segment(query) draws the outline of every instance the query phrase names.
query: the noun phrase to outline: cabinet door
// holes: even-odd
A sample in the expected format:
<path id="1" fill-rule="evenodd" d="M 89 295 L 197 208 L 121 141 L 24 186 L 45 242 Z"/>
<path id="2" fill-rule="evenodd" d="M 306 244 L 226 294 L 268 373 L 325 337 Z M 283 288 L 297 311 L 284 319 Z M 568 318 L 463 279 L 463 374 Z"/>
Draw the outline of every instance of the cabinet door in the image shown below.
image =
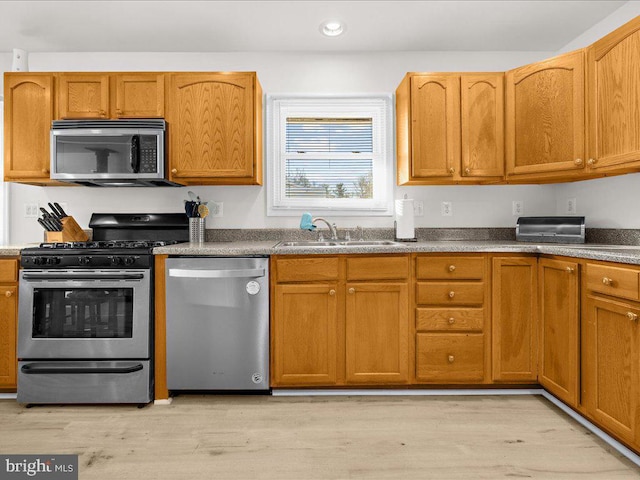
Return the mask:
<path id="1" fill-rule="evenodd" d="M 539 318 L 540 325 L 539 368 L 539 382 L 549 391 L 573 407 L 577 407 L 579 402 L 579 295 L 579 268 L 578 263 L 540 258 L 538 270 L 540 311 Z"/>
<path id="2" fill-rule="evenodd" d="M 494 74 L 461 74 L 461 129 L 462 161 L 461 176 L 466 177 L 502 177 L 504 173 L 504 81 L 502 72 Z"/>
<path id="3" fill-rule="evenodd" d="M 276 285 L 274 299 L 274 315 L 272 321 L 272 386 L 334 385 L 337 380 L 337 348 L 338 340 L 337 317 L 337 284 L 314 284 L 312 285 Z"/>
<path id="4" fill-rule="evenodd" d="M 406 283 L 348 283 L 346 298 L 346 382 L 351 383 L 406 383 L 408 379 L 408 334 L 409 326 L 408 303 L 408 287 Z"/>
<path id="5" fill-rule="evenodd" d="M 49 182 L 50 152 L 50 132 L 53 115 L 53 76 L 46 74 L 14 74 L 6 73 L 5 78 L 4 90 L 5 106 L 4 118 L 5 166 L 4 173 L 6 181 L 24 180 L 28 181 L 33 180 L 45 183 Z"/>
<path id="6" fill-rule="evenodd" d="M 639 372 L 638 318 L 640 308 L 621 302 L 588 295 L 583 316 L 583 329 L 585 337 L 582 354 L 583 364 L 583 379 L 582 398 L 588 414 L 600 425 L 629 442 L 638 442 L 638 410 L 640 377 Z"/>
<path id="7" fill-rule="evenodd" d="M 421 75 L 411 77 L 411 176 L 416 179 L 434 177 L 453 177 L 459 173 L 460 159 L 460 79 L 459 75 Z"/>
<path id="8" fill-rule="evenodd" d="M 640 92 L 637 87 L 640 83 L 640 18 L 638 17 L 592 45 L 587 51 L 588 94 L 589 166 L 595 170 L 611 167 L 624 167 L 631 163 L 637 168 L 640 163 L 640 119 L 638 112 L 640 101 Z"/>
<path id="9" fill-rule="evenodd" d="M 115 116 L 118 118 L 141 118 L 164 117 L 164 75 L 160 74 L 120 74 L 115 77 L 116 92 L 115 105 Z"/>
<path id="10" fill-rule="evenodd" d="M 492 286 L 492 341 L 493 361 L 492 369 L 494 381 L 513 381 L 536 382 L 537 378 L 537 259 L 521 257 L 498 257 L 493 259 Z"/>
<path id="11" fill-rule="evenodd" d="M 59 76 L 58 107 L 58 118 L 65 119 L 104 118 L 109 118 L 109 74 L 98 74 L 84 73 L 82 74 L 62 74 Z"/>
<path id="12" fill-rule="evenodd" d="M 17 366 L 16 347 L 17 313 L 17 287 L 14 285 L 9 286 L 5 285 L 0 285 L 0 389 L 6 389 L 10 390 L 16 388 L 16 370 Z"/>
<path id="13" fill-rule="evenodd" d="M 254 99 L 254 74 L 173 74 L 171 78 L 171 85 L 168 97 L 170 109 L 167 118 L 170 124 L 171 179 L 181 183 L 257 184 L 256 144 L 254 145 L 255 124 Z"/>
<path id="14" fill-rule="evenodd" d="M 584 51 L 577 51 L 510 71 L 506 75 L 506 151 L 508 175 L 535 174 L 576 175 L 584 170 Z"/>

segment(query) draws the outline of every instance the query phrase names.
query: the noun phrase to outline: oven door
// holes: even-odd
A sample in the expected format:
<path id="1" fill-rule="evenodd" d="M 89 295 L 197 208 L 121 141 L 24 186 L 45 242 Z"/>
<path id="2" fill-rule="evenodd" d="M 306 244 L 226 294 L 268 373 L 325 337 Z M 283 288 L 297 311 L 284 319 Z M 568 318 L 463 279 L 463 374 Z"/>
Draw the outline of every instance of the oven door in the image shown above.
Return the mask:
<path id="1" fill-rule="evenodd" d="M 150 357 L 151 314 L 150 270 L 22 270 L 20 275 L 18 334 L 18 358 L 25 359 L 143 359 Z"/>

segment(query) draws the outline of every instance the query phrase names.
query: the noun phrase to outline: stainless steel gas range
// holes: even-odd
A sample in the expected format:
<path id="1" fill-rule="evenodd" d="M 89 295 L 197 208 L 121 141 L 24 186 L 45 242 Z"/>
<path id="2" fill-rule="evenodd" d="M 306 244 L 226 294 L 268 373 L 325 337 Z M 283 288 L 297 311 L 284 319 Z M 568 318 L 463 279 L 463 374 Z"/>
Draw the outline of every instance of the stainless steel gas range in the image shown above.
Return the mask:
<path id="1" fill-rule="evenodd" d="M 18 401 L 22 403 L 147 403 L 153 399 L 153 247 L 188 240 L 188 220 L 185 214 L 94 214 L 89 225 L 93 230 L 93 242 L 45 243 L 22 251 L 21 261 L 18 333 Z"/>

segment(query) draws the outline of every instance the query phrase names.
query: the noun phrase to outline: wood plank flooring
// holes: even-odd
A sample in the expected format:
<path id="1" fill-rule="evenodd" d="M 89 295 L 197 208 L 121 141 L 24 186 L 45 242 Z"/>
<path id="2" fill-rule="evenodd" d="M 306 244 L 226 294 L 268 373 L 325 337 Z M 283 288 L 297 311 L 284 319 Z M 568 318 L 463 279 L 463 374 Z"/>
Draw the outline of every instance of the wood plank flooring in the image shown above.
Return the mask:
<path id="1" fill-rule="evenodd" d="M 639 469 L 543 398 L 530 396 L 434 397 L 326 397 L 188 396 L 177 396 L 171 405 L 149 406 L 141 410 L 133 406 L 40 406 L 28 409 L 12 400 L 0 400 L 0 453 L 44 454 L 79 453 L 80 480 L 105 479 L 190 479 L 296 479 L 490 479 L 509 478 L 604 480 L 640 478 Z"/>

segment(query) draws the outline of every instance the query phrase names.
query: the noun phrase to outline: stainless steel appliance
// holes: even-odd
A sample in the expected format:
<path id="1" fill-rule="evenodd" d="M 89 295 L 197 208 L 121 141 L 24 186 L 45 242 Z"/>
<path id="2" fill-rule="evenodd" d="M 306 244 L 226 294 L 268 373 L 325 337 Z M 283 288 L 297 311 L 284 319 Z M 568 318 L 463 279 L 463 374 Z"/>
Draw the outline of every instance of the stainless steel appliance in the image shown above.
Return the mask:
<path id="1" fill-rule="evenodd" d="M 89 242 L 47 243 L 22 250 L 19 292 L 18 338 L 18 401 L 22 403 L 147 403 L 153 399 L 153 362 L 152 358 L 153 310 L 153 247 L 188 240 L 188 220 L 185 214 L 93 214 L 90 225 L 93 229 L 94 240 Z"/>
<path id="2" fill-rule="evenodd" d="M 165 139 L 166 125 L 163 119 L 129 119 L 125 120 L 67 120 L 53 121 L 51 132 L 51 162 L 50 175 L 52 179 L 88 186 L 173 186 L 178 185 L 165 179 Z"/>
<path id="3" fill-rule="evenodd" d="M 269 273 L 268 258 L 201 258 L 169 258 L 166 262 L 167 296 L 167 385 L 170 390 L 217 390 L 221 391 L 238 390 L 269 390 Z"/>
<path id="4" fill-rule="evenodd" d="M 545 217 L 522 217 L 518 218 L 516 228 L 516 240 L 528 242 L 547 243 L 585 243 L 585 216 L 547 216 Z"/>

